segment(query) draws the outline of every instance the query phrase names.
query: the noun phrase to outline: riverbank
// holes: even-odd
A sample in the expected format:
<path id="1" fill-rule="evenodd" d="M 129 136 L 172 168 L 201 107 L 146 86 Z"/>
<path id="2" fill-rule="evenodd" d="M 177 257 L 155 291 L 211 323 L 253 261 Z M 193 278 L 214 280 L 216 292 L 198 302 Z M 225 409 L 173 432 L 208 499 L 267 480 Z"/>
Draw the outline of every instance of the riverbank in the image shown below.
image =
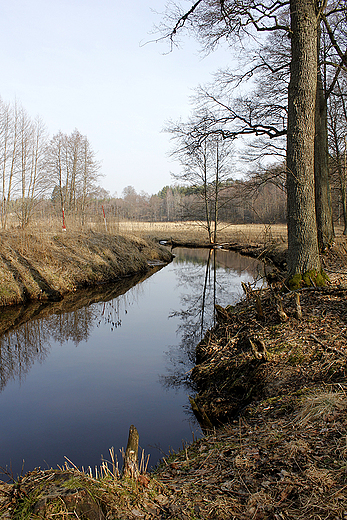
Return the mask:
<path id="1" fill-rule="evenodd" d="M 339 237 L 334 247 L 323 256 L 324 267 L 331 279 L 326 288 L 306 288 L 294 293 L 279 292 L 280 280 L 271 278 L 271 287 L 256 292 L 245 286 L 245 298 L 233 307 L 217 308 L 217 324 L 198 345 L 196 364 L 191 376 L 195 385 L 194 408 L 206 431 L 206 436 L 181 451 L 166 458 L 155 473 L 142 475 L 136 482 L 119 478 L 117 463 L 112 464 L 112 453 L 95 476 L 95 469 L 84 472 L 67 463 L 67 467 L 57 471 L 33 471 L 14 485 L 0 487 L 0 518 L 83 519 L 169 519 L 174 520 L 221 519 L 287 520 L 307 518 L 344 519 L 347 513 L 346 473 L 347 461 L 347 379 L 347 271 L 346 267 L 347 245 L 345 237 Z"/>
<path id="2" fill-rule="evenodd" d="M 63 296 L 82 288 L 110 282 L 139 273 L 145 273 L 157 262 L 167 263 L 172 260 L 172 255 L 168 250 L 153 241 L 133 236 L 116 236 L 88 231 L 84 233 L 78 232 L 61 232 L 56 234 L 30 233 L 17 230 L 0 233 L 0 306 L 24 303 L 30 301 L 60 300 Z"/>
<path id="3" fill-rule="evenodd" d="M 251 257 L 263 262 L 267 265 L 272 265 L 281 270 L 286 270 L 286 256 L 287 248 L 286 244 L 282 242 L 260 243 L 245 243 L 244 241 L 238 242 L 225 242 L 219 243 L 213 246 L 205 241 L 201 242 L 197 240 L 193 241 L 187 241 L 183 236 L 181 239 L 175 240 L 171 239 L 164 242 L 165 244 L 173 249 L 177 247 L 196 248 L 214 248 L 227 250 L 239 253 L 241 255 Z"/>

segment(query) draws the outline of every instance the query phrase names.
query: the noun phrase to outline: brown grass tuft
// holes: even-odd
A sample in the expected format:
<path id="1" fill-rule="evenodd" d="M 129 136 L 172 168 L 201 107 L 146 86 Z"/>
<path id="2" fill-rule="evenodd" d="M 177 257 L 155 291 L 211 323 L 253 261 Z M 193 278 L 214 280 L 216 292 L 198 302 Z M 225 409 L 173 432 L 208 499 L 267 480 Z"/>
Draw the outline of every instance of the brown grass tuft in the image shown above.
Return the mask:
<path id="1" fill-rule="evenodd" d="M 312 393 L 305 397 L 301 407 L 296 416 L 295 422 L 303 426 L 307 425 L 310 422 L 321 420 L 325 421 L 337 411 L 347 409 L 347 402 L 346 395 L 342 392 L 332 392 L 322 391 Z"/>

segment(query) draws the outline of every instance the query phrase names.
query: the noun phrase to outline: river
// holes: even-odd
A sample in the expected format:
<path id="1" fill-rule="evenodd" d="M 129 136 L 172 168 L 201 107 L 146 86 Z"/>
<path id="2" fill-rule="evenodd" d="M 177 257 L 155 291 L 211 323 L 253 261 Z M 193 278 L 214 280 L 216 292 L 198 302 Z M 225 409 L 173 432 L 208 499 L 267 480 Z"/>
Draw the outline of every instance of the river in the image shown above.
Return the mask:
<path id="1" fill-rule="evenodd" d="M 124 281 L 71 295 L 60 302 L 2 309 L 0 322 L 0 467 L 15 476 L 38 467 L 45 468 L 63 466 L 67 457 L 78 467 L 99 466 L 102 458 L 109 459 L 109 448 L 113 447 L 121 464 L 120 449 L 126 446 L 129 425 L 134 424 L 140 433 L 140 445 L 146 456 L 150 454 L 149 467 L 153 467 L 162 456 L 201 435 L 201 431 L 189 408 L 188 395 L 195 392 L 189 387 L 188 375 L 194 361 L 194 349 L 206 329 L 213 324 L 214 303 L 224 306 L 236 302 L 242 294 L 241 282 L 251 282 L 259 276 L 261 265 L 256 261 L 231 252 L 181 248 L 174 250 L 175 260 L 149 277 L 135 277 Z"/>

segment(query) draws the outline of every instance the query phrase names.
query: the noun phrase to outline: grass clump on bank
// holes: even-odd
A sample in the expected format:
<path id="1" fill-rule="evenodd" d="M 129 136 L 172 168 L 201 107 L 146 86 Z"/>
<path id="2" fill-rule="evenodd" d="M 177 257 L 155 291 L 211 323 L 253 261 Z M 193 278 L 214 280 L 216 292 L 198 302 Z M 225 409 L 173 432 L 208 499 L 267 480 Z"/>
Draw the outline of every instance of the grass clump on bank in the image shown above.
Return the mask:
<path id="1" fill-rule="evenodd" d="M 17 304 L 32 300 L 59 300 L 65 294 L 83 287 L 114 281 L 120 278 L 138 273 L 145 273 L 149 268 L 149 262 L 169 262 L 172 258 L 171 253 L 166 249 L 153 242 L 132 236 L 115 236 L 90 231 L 84 232 L 68 232 L 56 234 L 29 233 L 18 230 L 0 233 L 0 305 Z"/>

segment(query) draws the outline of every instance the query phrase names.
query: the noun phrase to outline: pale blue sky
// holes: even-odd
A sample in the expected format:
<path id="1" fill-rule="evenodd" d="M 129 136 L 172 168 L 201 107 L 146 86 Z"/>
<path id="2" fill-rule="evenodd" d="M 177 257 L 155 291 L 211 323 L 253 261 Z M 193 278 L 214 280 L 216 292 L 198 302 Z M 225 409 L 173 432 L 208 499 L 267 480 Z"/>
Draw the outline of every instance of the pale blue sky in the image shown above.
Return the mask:
<path id="1" fill-rule="evenodd" d="M 189 98 L 198 85 L 210 81 L 211 73 L 231 63 L 232 51 L 225 48 L 202 59 L 198 52 L 198 46 L 192 39 L 184 41 L 182 48 L 164 56 L 169 47 L 165 44 L 145 43 L 154 37 L 150 34 L 154 26 L 162 18 L 153 11 L 163 12 L 165 0 L 21 0 L 1 0 L 0 5 L 0 60 L 1 68 L 0 95 L 4 101 L 18 100 L 33 118 L 40 114 L 51 136 L 60 130 L 68 134 L 75 128 L 87 136 L 102 165 L 102 173 L 106 176 L 100 181 L 103 187 L 120 196 L 125 185 L 133 185 L 137 191 L 156 192 L 165 185 L 173 183 L 169 171 L 177 172 L 178 166 L 167 157 L 170 147 L 170 136 L 161 132 L 167 120 L 187 117 L 191 109 Z"/>

